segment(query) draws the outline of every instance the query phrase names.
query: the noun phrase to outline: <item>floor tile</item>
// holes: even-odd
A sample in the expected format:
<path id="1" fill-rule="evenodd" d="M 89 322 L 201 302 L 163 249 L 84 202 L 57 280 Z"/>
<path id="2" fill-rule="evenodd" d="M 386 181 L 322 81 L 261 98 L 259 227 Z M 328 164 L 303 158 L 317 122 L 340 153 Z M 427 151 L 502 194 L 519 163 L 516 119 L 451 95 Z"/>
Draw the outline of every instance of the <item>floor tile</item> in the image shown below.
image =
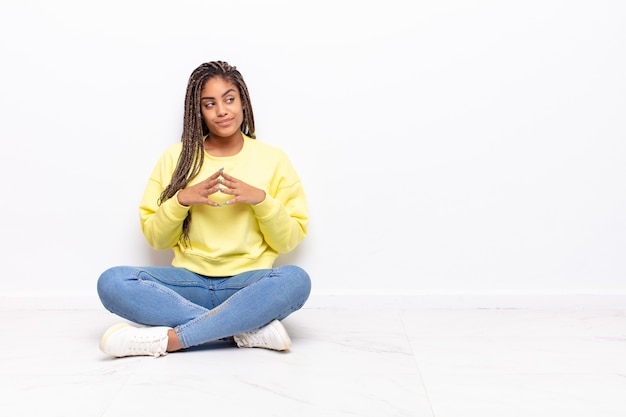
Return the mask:
<path id="1" fill-rule="evenodd" d="M 105 417 L 149 416 L 231 414 L 270 416 L 394 417 L 523 416 L 582 416 L 623 417 L 626 413 L 626 310 L 472 309 L 354 308 L 341 308 L 338 299 L 335 307 L 302 309 L 283 321 L 294 342 L 289 352 L 237 348 L 232 342 L 217 342 L 160 357 L 110 358 L 98 350 L 101 333 L 120 319 L 102 309 L 0 309 L 0 326 L 11 331 L 11 345 L 4 344 L 0 362 L 0 416 Z"/>

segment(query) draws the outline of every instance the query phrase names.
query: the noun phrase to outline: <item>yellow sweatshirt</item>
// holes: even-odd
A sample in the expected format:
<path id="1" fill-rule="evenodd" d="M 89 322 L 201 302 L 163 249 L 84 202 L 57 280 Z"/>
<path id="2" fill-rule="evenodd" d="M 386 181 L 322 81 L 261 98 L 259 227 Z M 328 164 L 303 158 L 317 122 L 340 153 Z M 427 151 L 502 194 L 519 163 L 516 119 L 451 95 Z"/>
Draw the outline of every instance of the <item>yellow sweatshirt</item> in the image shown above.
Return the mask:
<path id="1" fill-rule="evenodd" d="M 151 247 L 157 250 L 174 249 L 173 266 L 185 268 L 205 276 L 224 277 L 255 269 L 271 268 L 278 254 L 290 252 L 300 243 L 307 233 L 308 215 L 307 202 L 300 179 L 289 159 L 282 150 L 244 135 L 244 146 L 237 155 L 226 157 L 215 157 L 205 153 L 201 172 L 189 185 L 197 183 L 224 167 L 224 172 L 266 192 L 266 200 L 256 205 L 238 204 L 215 207 L 204 205 L 184 206 L 179 203 L 176 195 L 159 205 L 157 203 L 162 191 L 169 184 L 182 148 L 182 143 L 177 143 L 166 150 L 157 163 L 150 177 L 140 204 L 140 216 L 143 233 Z M 182 222 L 191 210 L 190 245 L 182 242 Z M 222 203 L 234 197 L 217 192 L 209 197 L 213 200 Z"/>

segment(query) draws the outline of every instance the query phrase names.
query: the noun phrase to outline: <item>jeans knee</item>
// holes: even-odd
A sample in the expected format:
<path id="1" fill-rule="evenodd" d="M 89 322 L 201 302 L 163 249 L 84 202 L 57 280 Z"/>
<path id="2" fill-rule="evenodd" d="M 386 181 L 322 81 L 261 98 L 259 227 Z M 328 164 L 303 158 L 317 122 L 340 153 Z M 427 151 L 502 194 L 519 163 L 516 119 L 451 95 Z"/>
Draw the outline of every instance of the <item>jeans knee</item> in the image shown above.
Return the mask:
<path id="1" fill-rule="evenodd" d="M 311 289 L 311 280 L 309 274 L 301 267 L 293 265 L 287 265 L 283 267 L 285 274 L 287 278 L 287 284 L 286 286 L 293 297 L 300 300 L 302 304 L 308 299 Z"/>
<path id="2" fill-rule="evenodd" d="M 103 303 L 106 306 L 110 300 L 114 299 L 119 292 L 121 283 L 126 275 L 123 271 L 126 267 L 112 267 L 103 272 L 98 279 L 97 284 L 97 291 L 100 299 Z"/>

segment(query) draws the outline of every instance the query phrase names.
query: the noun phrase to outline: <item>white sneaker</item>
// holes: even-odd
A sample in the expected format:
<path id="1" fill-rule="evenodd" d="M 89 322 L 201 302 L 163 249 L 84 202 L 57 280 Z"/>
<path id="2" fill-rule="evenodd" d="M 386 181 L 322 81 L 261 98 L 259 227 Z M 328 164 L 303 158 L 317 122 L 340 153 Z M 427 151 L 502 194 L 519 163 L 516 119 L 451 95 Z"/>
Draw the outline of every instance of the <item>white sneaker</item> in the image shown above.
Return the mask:
<path id="1" fill-rule="evenodd" d="M 238 347 L 242 348 L 245 347 L 253 348 L 254 347 L 263 348 L 280 351 L 288 350 L 291 346 L 291 340 L 285 328 L 279 320 L 273 320 L 272 322 L 258 329 L 248 332 L 235 335 L 233 337 Z"/>
<path id="2" fill-rule="evenodd" d="M 102 337 L 100 343 L 100 348 L 103 352 L 116 357 L 137 356 L 151 356 L 158 357 L 167 354 L 168 334 L 169 327 L 133 327 L 126 323 L 120 323 L 109 328 Z"/>

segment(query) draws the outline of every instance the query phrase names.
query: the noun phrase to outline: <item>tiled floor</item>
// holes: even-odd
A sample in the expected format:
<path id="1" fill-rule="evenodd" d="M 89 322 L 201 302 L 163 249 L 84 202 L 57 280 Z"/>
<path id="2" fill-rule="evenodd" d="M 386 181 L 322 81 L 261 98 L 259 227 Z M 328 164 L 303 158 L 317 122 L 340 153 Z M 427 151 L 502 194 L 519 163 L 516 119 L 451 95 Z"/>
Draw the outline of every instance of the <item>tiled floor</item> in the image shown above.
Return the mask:
<path id="1" fill-rule="evenodd" d="M 0 322 L 4 331 L 0 364 L 0 416 L 58 417 L 201 416 L 324 416 L 375 417 L 408 416 L 453 417 L 573 416 L 626 417 L 626 310 L 466 309 L 368 309 L 304 308 L 284 321 L 294 341 L 290 353 L 281 353 L 259 349 L 239 349 L 225 342 L 159 358 L 150 357 L 111 359 L 97 350 L 101 332 L 119 319 L 101 309 L 0 309 Z"/>

